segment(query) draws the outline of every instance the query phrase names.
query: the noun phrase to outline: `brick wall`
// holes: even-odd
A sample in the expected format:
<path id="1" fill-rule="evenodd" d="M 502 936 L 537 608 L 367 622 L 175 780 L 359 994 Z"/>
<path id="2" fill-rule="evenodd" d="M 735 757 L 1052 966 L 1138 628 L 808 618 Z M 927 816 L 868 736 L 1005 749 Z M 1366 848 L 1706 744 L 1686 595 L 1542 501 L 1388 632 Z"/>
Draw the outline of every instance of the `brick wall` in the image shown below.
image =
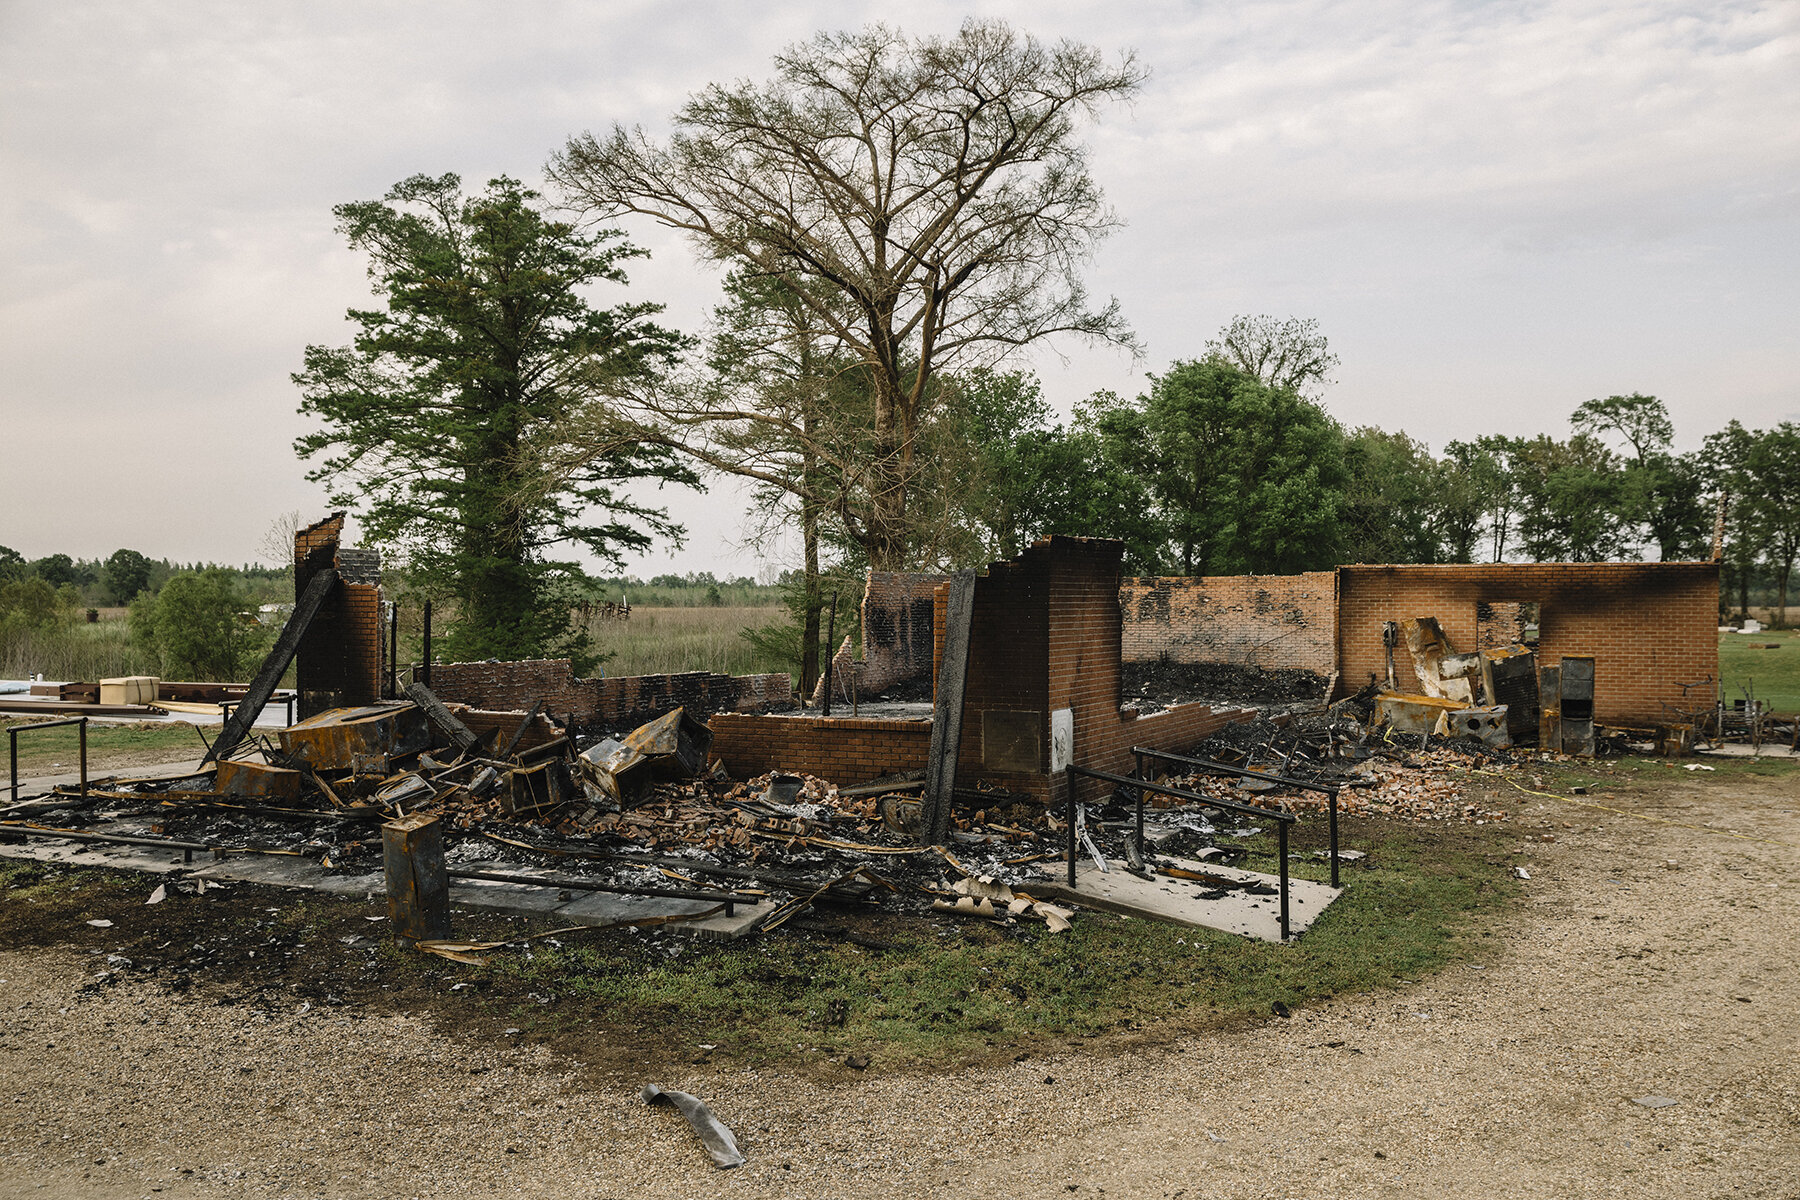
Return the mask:
<path id="1" fill-rule="evenodd" d="M 853 684 L 857 696 L 872 697 L 891 687 L 930 677 L 933 666 L 934 626 L 933 591 L 949 578 L 941 574 L 870 571 L 867 576 L 862 606 L 863 658 L 856 659 L 848 637 L 834 656 L 832 669 L 835 698 L 849 698 Z M 824 680 L 822 675 L 812 695 L 815 704 L 824 698 Z"/>
<path id="2" fill-rule="evenodd" d="M 379 553 L 340 547 L 345 514 L 339 511 L 295 534 L 295 594 L 297 599 L 320 569 L 332 567 L 344 578 L 322 605 L 299 644 L 296 655 L 296 678 L 300 716 L 304 718 L 329 708 L 370 704 L 380 699 L 383 658 L 379 584 Z"/>
<path id="3" fill-rule="evenodd" d="M 995 564 L 977 580 L 958 779 L 985 779 L 1017 791 L 1052 800 L 1055 790 L 1049 773 L 1049 714 L 1067 707 L 1074 717 L 1074 763 L 1091 768 L 1126 773 L 1133 767 L 1132 744 L 1184 751 L 1228 721 L 1250 715 L 1191 704 L 1144 717 L 1120 710 L 1122 622 L 1119 570 L 1122 544 L 1111 540 L 1055 537 L 1037 544 L 1009 563 Z M 1017 752 L 1023 739 L 1018 735 L 1027 719 L 1036 723 L 1034 766 L 1030 771 L 1001 768 L 994 760 L 1000 752 Z M 948 595 L 947 585 L 938 588 L 938 656 L 941 661 L 942 628 Z M 1110 790 L 1097 781 L 1080 781 L 1080 795 L 1091 799 Z M 1012 735 L 995 745 L 994 733 Z"/>
<path id="4" fill-rule="evenodd" d="M 574 676 L 569 659 L 433 664 L 431 688 L 441 699 L 485 708 L 527 710 L 541 700 L 546 710 L 561 717 L 572 713 L 578 724 L 630 728 L 656 718 L 679 706 L 700 719 L 713 712 L 789 707 L 794 703 L 791 677 L 783 673 L 737 677 L 701 672 L 666 675 L 626 676 L 594 679 Z"/>
<path id="5" fill-rule="evenodd" d="M 1539 662 L 1553 666 L 1564 655 L 1592 655 L 1596 658 L 1595 717 L 1604 723 L 1651 724 L 1669 719 L 1664 704 L 1682 704 L 1680 684 L 1717 676 L 1718 565 L 1711 563 L 1676 563 L 1514 564 L 1427 566 L 1347 566 L 1339 569 L 1338 655 L 1341 666 L 1340 695 L 1385 674 L 1381 623 L 1434 615 L 1457 650 L 1476 649 L 1485 624 L 1491 638 L 1508 619 L 1518 620 L 1505 606 L 1534 601 L 1539 604 Z M 1396 681 L 1403 691 L 1419 689 L 1409 657 L 1402 648 L 1396 655 Z"/>
<path id="6" fill-rule="evenodd" d="M 809 773 L 847 787 L 892 773 L 921 770 L 926 762 L 930 740 L 931 722 L 880 719 L 824 718 L 718 713 L 708 722 L 714 736 L 712 752 L 736 778 L 747 778 L 773 770 Z"/>
<path id="7" fill-rule="evenodd" d="M 1335 667 L 1337 636 L 1335 572 L 1319 572 L 1288 576 L 1176 577 L 1132 577 L 1121 580 L 1122 656 L 1126 662 L 1152 662 L 1165 657 L 1179 663 L 1223 663 L 1271 669 L 1302 669 L 1328 676 Z"/>

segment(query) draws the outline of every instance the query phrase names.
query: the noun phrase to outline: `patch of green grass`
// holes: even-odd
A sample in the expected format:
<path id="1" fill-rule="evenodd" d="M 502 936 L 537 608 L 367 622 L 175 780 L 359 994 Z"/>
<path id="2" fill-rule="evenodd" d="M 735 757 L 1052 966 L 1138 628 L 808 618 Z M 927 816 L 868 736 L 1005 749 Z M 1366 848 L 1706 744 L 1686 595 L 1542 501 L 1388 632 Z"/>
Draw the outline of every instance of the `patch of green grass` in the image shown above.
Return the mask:
<path id="1" fill-rule="evenodd" d="M 1488 860 L 1510 831 L 1347 822 L 1346 843 L 1369 850 L 1368 868 L 1346 871 L 1347 892 L 1296 945 L 1276 946 L 1209 931 L 1083 912 L 1069 932 L 1053 935 L 1034 925 L 1015 933 L 981 923 L 922 918 L 898 923 L 881 935 L 902 942 L 896 951 L 874 951 L 826 938 L 776 935 L 737 945 L 679 942 L 680 952 L 650 964 L 572 935 L 560 949 L 540 944 L 531 955 L 498 956 L 479 971 L 662 1028 L 676 1038 L 710 1044 L 751 1062 L 793 1057 L 797 1048 L 878 1055 L 887 1063 L 967 1060 L 1004 1047 L 1174 1022 L 1183 1026 L 1271 1013 L 1272 1006 L 1382 988 L 1478 955 L 1481 934 L 1518 891 L 1506 869 Z M 525 1004 L 513 1014 L 524 1024 L 571 1019 Z"/>
<path id="2" fill-rule="evenodd" d="M 126 724 L 90 722 L 86 736 L 91 774 L 111 755 L 153 750 L 168 752 L 171 761 L 187 757 L 198 758 L 205 750 L 193 727 L 185 723 L 137 722 Z M 72 772 L 78 769 L 80 730 L 72 725 L 19 734 L 18 741 L 20 773 L 55 770 L 58 764 Z M 0 735 L 10 728 L 28 729 L 36 720 L 14 717 L 0 717 Z M 0 772 L 8 769 L 6 761 L 0 760 Z M 0 754 L 10 753 L 2 745 Z"/>
<path id="3" fill-rule="evenodd" d="M 1747 689 L 1776 712 L 1784 714 L 1800 713 L 1800 630 L 1764 630 L 1752 635 L 1730 633 L 1719 635 L 1719 666 L 1727 703 L 1743 698 Z M 1775 650 L 1759 648 L 1778 644 L 1782 648 Z"/>
<path id="4" fill-rule="evenodd" d="M 764 658 L 740 635 L 744 629 L 765 625 L 781 611 L 770 607 L 690 607 L 668 608 L 634 607 L 629 620 L 593 620 L 588 626 L 595 654 L 612 656 L 604 661 L 604 674 L 614 676 L 710 671 L 728 674 L 777 673 L 787 668 Z"/>

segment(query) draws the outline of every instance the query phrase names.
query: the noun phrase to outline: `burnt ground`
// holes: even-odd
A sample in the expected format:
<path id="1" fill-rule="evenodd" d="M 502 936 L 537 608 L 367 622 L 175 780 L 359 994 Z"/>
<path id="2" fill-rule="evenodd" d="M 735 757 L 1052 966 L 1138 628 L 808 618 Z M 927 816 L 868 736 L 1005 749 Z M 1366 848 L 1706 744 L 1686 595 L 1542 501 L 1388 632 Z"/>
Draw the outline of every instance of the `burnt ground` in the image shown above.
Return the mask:
<path id="1" fill-rule="evenodd" d="M 1169 661 L 1122 663 L 1121 702 L 1147 712 L 1194 701 L 1249 706 L 1322 701 L 1327 679 L 1313 672 L 1295 669 L 1266 670 L 1261 668 L 1228 664 L 1187 664 Z"/>

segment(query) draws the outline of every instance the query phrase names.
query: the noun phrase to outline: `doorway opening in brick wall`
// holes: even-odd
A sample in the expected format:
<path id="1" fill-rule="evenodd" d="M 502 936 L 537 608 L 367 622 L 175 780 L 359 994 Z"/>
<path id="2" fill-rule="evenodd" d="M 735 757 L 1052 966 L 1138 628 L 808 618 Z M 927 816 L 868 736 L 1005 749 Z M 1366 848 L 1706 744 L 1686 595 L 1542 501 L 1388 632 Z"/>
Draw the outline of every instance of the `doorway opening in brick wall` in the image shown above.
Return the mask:
<path id="1" fill-rule="evenodd" d="M 1538 600 L 1484 599 L 1476 605 L 1478 650 L 1498 649 L 1517 644 L 1536 647 L 1542 623 L 1542 609 Z"/>

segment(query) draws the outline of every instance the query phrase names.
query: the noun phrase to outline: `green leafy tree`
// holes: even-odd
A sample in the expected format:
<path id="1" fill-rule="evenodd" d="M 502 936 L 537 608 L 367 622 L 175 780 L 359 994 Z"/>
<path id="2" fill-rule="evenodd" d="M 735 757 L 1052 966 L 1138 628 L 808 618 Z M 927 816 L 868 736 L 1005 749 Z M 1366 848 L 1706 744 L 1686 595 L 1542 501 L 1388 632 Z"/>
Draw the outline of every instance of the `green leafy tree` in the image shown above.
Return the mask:
<path id="1" fill-rule="evenodd" d="M 1323 409 L 1290 390 L 1269 387 L 1250 374 L 1216 358 L 1176 363 L 1163 376 L 1151 376 L 1152 390 L 1131 405 L 1113 404 L 1094 415 L 1118 470 L 1145 480 L 1175 566 L 1183 574 L 1285 573 L 1333 566 L 1341 548 L 1343 494 L 1349 482 L 1342 430 Z"/>
<path id="2" fill-rule="evenodd" d="M 29 572 L 29 565 L 22 555 L 17 551 L 5 546 L 0 546 L 0 584 L 12 582 L 25 577 Z"/>
<path id="3" fill-rule="evenodd" d="M 1269 315 L 1238 315 L 1217 337 L 1205 343 L 1205 357 L 1217 359 L 1245 371 L 1272 388 L 1287 389 L 1316 400 L 1333 381 L 1329 376 L 1339 363 L 1315 319 L 1287 318 L 1282 320 Z"/>
<path id="4" fill-rule="evenodd" d="M 152 570 L 152 562 L 141 553 L 131 549 L 118 549 L 106 560 L 101 570 L 101 582 L 115 603 L 127 604 L 149 584 Z"/>
<path id="5" fill-rule="evenodd" d="M 1508 466 L 1519 498 L 1519 530 L 1521 547 L 1535 561 L 1608 561 L 1631 557 L 1634 542 L 1635 508 L 1631 501 L 1631 485 L 1616 456 L 1592 435 L 1578 433 L 1565 442 L 1543 435 L 1514 443 Z"/>
<path id="6" fill-rule="evenodd" d="M 1777 590 L 1777 621 L 1784 624 L 1790 584 L 1796 562 L 1800 557 L 1800 423 L 1784 422 L 1772 429 L 1755 433 L 1744 457 L 1742 476 L 1746 486 L 1747 523 L 1750 535 L 1760 543 L 1766 560 L 1775 571 Z"/>
<path id="7" fill-rule="evenodd" d="M 790 290 L 867 374 L 868 561 L 878 569 L 904 569 L 915 562 L 924 522 L 908 513 L 931 407 L 943 396 L 939 372 L 992 364 L 1021 346 L 1059 334 L 1128 344 L 1116 304 L 1091 306 L 1080 275 L 1086 258 L 1116 222 L 1090 172 L 1079 127 L 1108 103 L 1132 96 L 1143 76 L 1130 57 L 1109 66 L 1095 49 L 1067 42 L 1047 46 L 1000 23 L 969 20 L 954 37 L 912 39 L 877 24 L 857 33 L 822 34 L 777 56 L 773 81 L 709 86 L 677 110 L 667 143 L 622 128 L 572 139 L 549 169 L 574 202 L 602 216 L 637 212 L 688 235 L 702 257 L 794 284 Z"/>
<path id="8" fill-rule="evenodd" d="M 1699 457 L 1713 485 L 1718 505 L 1723 509 L 1722 584 L 1727 596 L 1735 590 L 1739 615 L 1747 615 L 1750 584 L 1762 551 L 1753 520 L 1756 506 L 1755 485 L 1748 473 L 1748 457 L 1758 436 L 1733 418 L 1724 428 L 1706 437 Z"/>
<path id="9" fill-rule="evenodd" d="M 68 554 L 56 553 L 34 561 L 30 564 L 32 573 L 54 588 L 80 583 L 80 579 L 73 559 Z"/>
<path id="10" fill-rule="evenodd" d="M 1570 418 L 1576 432 L 1599 438 L 1610 434 L 1621 438 L 1632 454 L 1626 463 L 1622 502 L 1625 515 L 1642 525 L 1645 537 L 1656 544 L 1662 561 L 1698 557 L 1709 545 L 1711 518 L 1704 497 L 1703 475 L 1697 457 L 1672 453 L 1674 429 L 1665 405 L 1656 397 L 1635 393 L 1585 401 Z"/>
<path id="11" fill-rule="evenodd" d="M 1445 519 L 1443 483 L 1450 472 L 1441 467 L 1425 445 L 1400 432 L 1387 432 L 1375 427 L 1360 427 L 1347 435 L 1344 453 L 1349 480 L 1342 506 L 1343 561 L 1357 563 L 1431 563 L 1440 561 Z"/>
<path id="12" fill-rule="evenodd" d="M 480 195 L 464 197 L 456 174 L 406 179 L 381 202 L 348 203 L 334 209 L 341 233 L 370 259 L 369 273 L 386 307 L 348 312 L 358 331 L 349 347 L 309 346 L 296 381 L 304 397 L 300 410 L 326 427 L 295 442 L 301 457 L 326 456 L 308 478 L 331 481 L 334 501 L 356 506 L 367 537 L 401 547 L 422 583 L 457 600 L 458 620 L 446 639 L 448 653 L 466 658 L 529 658 L 559 649 L 583 658 L 583 634 L 570 631 L 569 614 L 579 567 L 556 554 L 581 546 L 609 564 L 661 537 L 679 542 L 680 527 L 620 489 L 638 481 L 695 483 L 694 475 L 665 447 L 644 444 L 608 416 L 610 400 L 627 390 L 651 386 L 682 345 L 680 337 L 650 322 L 660 306 L 640 303 L 595 310 L 580 293 L 591 284 L 625 282 L 621 263 L 642 253 L 610 231 L 589 234 L 543 215 L 537 195 L 510 178 L 495 179 Z M 591 437 L 578 459 L 559 438 L 565 421 L 580 414 Z"/>
<path id="13" fill-rule="evenodd" d="M 255 619 L 248 598 L 236 587 L 231 573 L 216 567 L 198 572 L 183 572 L 170 578 L 153 600 L 147 597 L 132 606 L 133 639 L 155 650 L 166 677 L 229 681 L 238 679 L 248 670 L 266 638 Z"/>
<path id="14" fill-rule="evenodd" d="M 0 626 L 12 628 L 42 628 L 50 624 L 69 607 L 69 597 L 40 577 L 25 576 L 0 585 Z"/>

